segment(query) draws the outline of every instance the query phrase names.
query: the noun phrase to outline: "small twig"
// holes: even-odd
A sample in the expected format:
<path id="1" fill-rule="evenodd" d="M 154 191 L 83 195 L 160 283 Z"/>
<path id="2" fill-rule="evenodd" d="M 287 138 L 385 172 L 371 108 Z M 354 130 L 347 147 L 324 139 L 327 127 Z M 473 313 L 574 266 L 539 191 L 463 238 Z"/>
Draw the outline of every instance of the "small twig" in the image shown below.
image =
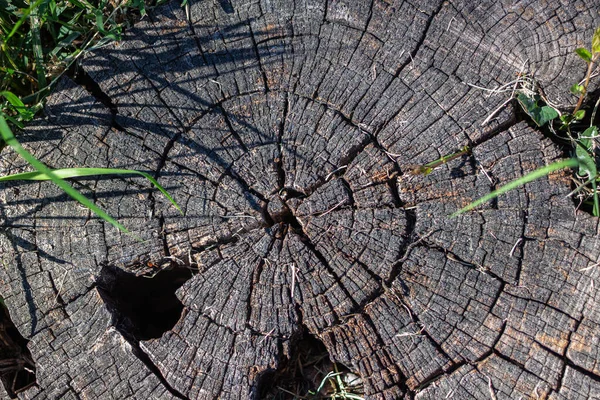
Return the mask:
<path id="1" fill-rule="evenodd" d="M 495 391 L 493 387 L 491 378 L 488 376 L 486 376 L 488 380 L 488 385 L 490 396 L 492 400 L 497 400 L 497 395 L 496 397 Z"/>
<path id="2" fill-rule="evenodd" d="M 455 19 L 457 17 L 453 16 L 449 22 L 446 30 L 447 33 L 450 29 L 450 27 L 452 23 Z"/>
<path id="3" fill-rule="evenodd" d="M 385 153 L 389 159 L 393 162 L 397 162 L 397 160 L 401 155 L 401 154 L 389 152 L 384 150 Z"/>
<path id="4" fill-rule="evenodd" d="M 480 166 L 481 170 L 493 186 L 495 183 L 495 182 L 489 175 L 481 163 L 478 162 L 479 166 Z"/>
<path id="5" fill-rule="evenodd" d="M 211 79 L 209 78 L 208 80 L 213 83 L 217 84 L 221 93 L 221 95 L 224 95 L 224 91 L 223 91 L 221 83 L 213 79 Z"/>
<path id="6" fill-rule="evenodd" d="M 488 116 L 482 123 L 481 126 L 485 126 L 497 113 L 509 103 L 513 100 L 513 97 L 512 96 L 505 101 L 491 113 Z"/>
<path id="7" fill-rule="evenodd" d="M 320 217 L 324 216 L 332 212 L 342 205 L 346 202 L 346 199 L 344 199 L 334 206 L 328 210 L 320 214 L 318 213 L 310 214 L 313 215 L 317 215 Z"/>
<path id="8" fill-rule="evenodd" d="M 258 343 L 258 345 L 262 344 L 266 339 L 270 337 L 272 333 L 276 330 L 276 327 L 275 327 L 265 335 L 264 336 Z"/>
<path id="9" fill-rule="evenodd" d="M 292 263 L 291 266 L 292 273 L 291 292 L 291 297 L 293 301 L 295 289 L 296 275 L 296 268 L 294 263 Z"/>
<path id="10" fill-rule="evenodd" d="M 484 91 L 489 92 L 492 94 L 504 93 L 505 92 L 512 91 L 511 85 L 517 85 L 520 83 L 526 83 L 529 81 L 526 79 L 519 78 L 515 80 L 514 80 L 492 89 L 481 86 L 476 85 L 471 83 L 465 82 L 465 84 L 471 87 Z"/>
<path id="11" fill-rule="evenodd" d="M 522 237 L 520 237 L 513 246 L 509 254 L 510 257 L 513 257 L 515 251 L 517 247 L 522 241 L 523 240 Z"/>
<path id="12" fill-rule="evenodd" d="M 348 167 L 346 166 L 348 165 L 343 165 L 329 173 L 326 177 L 325 180 L 326 182 L 336 173 Z"/>
<path id="13" fill-rule="evenodd" d="M 600 263 L 596 263 L 594 264 L 589 266 L 578 270 L 580 271 L 578 272 L 584 272 L 592 269 L 596 267 L 600 266 Z"/>
<path id="14" fill-rule="evenodd" d="M 506 100 L 498 107 L 482 122 L 481 126 L 485 126 L 494 116 L 514 98 L 517 88 L 520 83 L 528 83 L 530 80 L 520 78 L 520 77 L 524 75 L 525 71 L 525 66 L 528 60 L 525 60 L 522 65 L 520 70 L 518 74 L 519 78 L 512 82 L 514 82 L 512 89 L 511 94 L 507 100 Z"/>
<path id="15" fill-rule="evenodd" d="M 600 53 L 596 53 L 588 64 L 588 68 L 586 74 L 585 80 L 583 85 L 583 89 L 581 93 L 578 101 L 575 108 L 572 113 L 574 116 L 583 104 L 584 99 L 587 93 L 587 89 L 589 84 L 593 70 L 594 65 L 597 60 Z"/>
<path id="16" fill-rule="evenodd" d="M 417 336 L 421 336 L 424 330 L 424 328 L 422 328 L 417 332 L 406 332 L 399 334 L 397 334 L 393 337 L 405 337 L 410 336 L 408 337 Z"/>
<path id="17" fill-rule="evenodd" d="M 581 191 L 581 190 L 586 188 L 588 184 L 592 182 L 597 177 L 593 177 L 582 183 L 580 185 L 578 181 L 575 182 L 579 185 L 576 188 L 565 196 L 566 197 L 568 198 L 576 194 Z"/>

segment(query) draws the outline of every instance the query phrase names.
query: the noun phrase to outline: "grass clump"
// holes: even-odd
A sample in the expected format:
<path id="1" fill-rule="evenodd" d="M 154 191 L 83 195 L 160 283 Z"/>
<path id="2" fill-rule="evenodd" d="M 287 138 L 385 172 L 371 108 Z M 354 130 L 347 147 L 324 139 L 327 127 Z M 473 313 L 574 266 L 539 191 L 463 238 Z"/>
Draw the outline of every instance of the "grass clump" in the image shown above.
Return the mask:
<path id="1" fill-rule="evenodd" d="M 143 17 L 146 13 L 146 6 L 143 0 L 33 0 L 28 2 L 23 0 L 0 0 L 0 87 L 0 91 L 13 93 L 29 108 L 38 106 L 51 88 L 52 84 L 85 52 L 99 48 L 111 41 L 120 40 L 123 28 L 130 24 L 136 14 Z M 8 99 L 2 106 L 3 112 L 11 111 L 22 117 L 21 110 Z"/>
<path id="2" fill-rule="evenodd" d="M 0 177 L 0 181 L 17 180 L 51 180 L 65 192 L 97 215 L 123 232 L 128 232 L 125 227 L 71 186 L 65 179 L 98 175 L 141 175 L 147 179 L 166 196 L 177 209 L 181 210 L 175 201 L 157 181 L 147 173 L 133 170 L 98 168 L 76 168 L 51 170 L 22 146 L 9 125 L 18 129 L 33 118 L 43 105 L 43 101 L 59 78 L 86 52 L 99 48 L 114 40 L 120 40 L 123 29 L 137 17 L 146 15 L 146 6 L 154 6 L 165 2 L 165 0 L 152 0 L 147 3 L 143 0 L 32 0 L 28 2 L 23 0 L 0 0 L 0 137 L 2 141 L 0 149 L 7 145 L 11 147 L 37 171 Z"/>
<path id="3" fill-rule="evenodd" d="M 452 214 L 451 218 L 457 216 L 522 185 L 562 169 L 571 168 L 575 170 L 577 186 L 569 195 L 577 195 L 580 200 L 580 204 L 589 208 L 593 216 L 600 216 L 600 202 L 597 184 L 600 180 L 595 139 L 599 137 L 599 127 L 594 124 L 596 112 L 600 102 L 599 98 L 591 110 L 583 108 L 591 79 L 595 68 L 600 58 L 600 27 L 594 32 L 590 49 L 584 48 L 579 48 L 574 51 L 587 65 L 585 77 L 581 82 L 573 84 L 570 88 L 570 92 L 579 98 L 575 107 L 569 110 L 561 110 L 557 107 L 552 105 L 539 91 L 535 90 L 535 85 L 531 79 L 522 79 L 517 81 L 523 85 L 517 90 L 513 90 L 513 94 L 524 111 L 538 127 L 548 125 L 550 131 L 558 137 L 566 137 L 571 149 L 572 157 L 540 168 L 503 186 Z"/>

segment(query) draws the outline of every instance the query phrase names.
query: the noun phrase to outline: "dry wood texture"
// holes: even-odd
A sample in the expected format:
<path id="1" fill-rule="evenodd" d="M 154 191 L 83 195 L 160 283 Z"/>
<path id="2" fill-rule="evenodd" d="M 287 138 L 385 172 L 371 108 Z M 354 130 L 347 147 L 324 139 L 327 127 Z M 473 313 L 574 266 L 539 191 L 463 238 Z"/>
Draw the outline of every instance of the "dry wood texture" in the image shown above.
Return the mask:
<path id="1" fill-rule="evenodd" d="M 85 57 L 76 80 L 63 79 L 39 120 L 22 135 L 23 143 L 51 167 L 106 167 L 138 169 L 153 172 L 186 211 L 183 217 L 143 179 L 127 178 L 81 180 L 75 185 L 144 240 L 121 234 L 47 183 L 2 185 L 0 197 L 1 292 L 10 315 L 29 347 L 4 356 L 22 361 L 19 382 L 5 373 L 6 393 L 25 399 L 213 399 L 260 398 L 304 338 L 320 339 L 331 357 L 362 377 L 366 398 L 457 399 L 583 399 L 600 397 L 600 320 L 598 219 L 574 210 L 568 173 L 557 173 L 507 194 L 475 211 L 451 220 L 447 215 L 500 185 L 562 157 L 557 146 L 517 118 L 510 104 L 483 128 L 480 123 L 506 99 L 507 93 L 491 94 L 469 85 L 491 88 L 512 81 L 524 70 L 534 73 L 549 97 L 560 103 L 573 102 L 567 87 L 582 77 L 585 67 L 572 50 L 587 44 L 600 20 L 594 0 L 566 2 L 321 0 L 271 1 L 192 1 L 189 25 L 183 9 L 173 4 L 162 7 L 128 31 L 124 40 Z M 469 145 L 474 149 L 425 175 L 413 175 L 410 170 Z M 0 156 L 1 173 L 21 172 L 27 166 L 6 148 Z M 37 385 L 27 388 L 34 372 Z"/>

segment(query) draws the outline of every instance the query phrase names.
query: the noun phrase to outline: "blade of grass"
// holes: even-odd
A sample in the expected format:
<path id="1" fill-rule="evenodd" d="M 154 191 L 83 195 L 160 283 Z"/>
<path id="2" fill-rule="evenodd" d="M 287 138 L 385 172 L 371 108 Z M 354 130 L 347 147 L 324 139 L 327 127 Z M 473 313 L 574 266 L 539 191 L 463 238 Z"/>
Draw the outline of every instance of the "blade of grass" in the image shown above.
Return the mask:
<path id="1" fill-rule="evenodd" d="M 35 9 L 37 9 L 42 2 L 44 0 L 38 0 L 26 10 L 24 11 L 22 16 L 13 27 L 13 28 L 9 34 L 4 38 L 4 43 L 8 42 L 11 38 L 18 30 L 23 23 L 28 19 L 30 13 Z"/>
<path id="2" fill-rule="evenodd" d="M 470 152 L 469 146 L 465 146 L 457 152 L 445 155 L 438 159 L 428 163 L 424 165 L 415 167 L 412 171 L 413 174 L 422 174 L 427 175 L 433 171 L 436 168 L 441 165 L 449 162 L 461 156 Z"/>
<path id="3" fill-rule="evenodd" d="M 28 121 L 32 119 L 35 113 L 30 109 L 27 108 L 20 98 L 11 92 L 7 91 L 0 91 L 0 97 L 4 97 L 18 114 L 21 119 Z M 18 125 L 20 128 L 22 126 Z"/>
<path id="4" fill-rule="evenodd" d="M 512 181 L 496 190 L 482 197 L 456 212 L 450 215 L 451 219 L 467 211 L 469 211 L 484 203 L 497 197 L 502 194 L 554 172 L 566 168 L 575 168 L 581 163 L 576 159 L 568 159 L 562 161 L 556 162 L 541 168 L 537 169 L 530 173 L 522 177 Z"/>
<path id="5" fill-rule="evenodd" d="M 32 46 L 35 62 L 35 66 L 37 75 L 38 83 L 41 88 L 46 88 L 46 83 L 45 72 L 44 53 L 42 47 L 40 33 L 40 19 L 38 15 L 38 8 L 35 8 L 30 14 L 30 18 Z"/>
<path id="6" fill-rule="evenodd" d="M 0 114 L 0 135 L 6 144 L 10 145 L 19 155 L 40 172 L 46 174 L 53 182 L 70 196 L 92 211 L 97 215 L 123 232 L 130 233 L 125 227 L 101 209 L 65 181 L 53 173 L 47 166 L 37 159 L 25 149 L 21 145 L 15 137 L 10 129 L 3 116 Z"/>
<path id="7" fill-rule="evenodd" d="M 183 212 L 179 206 L 169 193 L 159 184 L 157 180 L 147 173 L 141 171 L 124 169 L 102 168 L 67 168 L 63 169 L 57 169 L 51 170 L 53 174 L 61 179 L 107 175 L 139 175 L 144 177 L 150 181 L 158 190 L 162 192 L 178 211 L 183 215 Z M 0 177 L 0 182 L 4 181 L 23 180 L 37 180 L 42 181 L 47 180 L 51 180 L 50 176 L 44 173 L 37 171 L 33 172 L 29 172 L 16 174 Z"/>

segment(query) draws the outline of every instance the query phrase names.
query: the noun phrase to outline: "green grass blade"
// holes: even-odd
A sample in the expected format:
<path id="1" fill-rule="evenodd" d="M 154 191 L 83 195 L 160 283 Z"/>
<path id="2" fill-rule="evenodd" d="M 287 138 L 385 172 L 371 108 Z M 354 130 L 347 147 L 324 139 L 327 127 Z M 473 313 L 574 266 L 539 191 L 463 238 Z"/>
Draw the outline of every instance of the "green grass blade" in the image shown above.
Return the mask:
<path id="1" fill-rule="evenodd" d="M 35 60 L 35 65 L 39 88 L 45 88 L 46 86 L 45 71 L 44 54 L 42 47 L 41 39 L 40 34 L 40 19 L 38 15 L 38 7 L 30 13 L 30 24 L 31 28 L 30 32 L 32 41 L 32 48 Z"/>
<path id="2" fill-rule="evenodd" d="M 31 110 L 27 108 L 27 107 L 19 97 L 9 91 L 0 91 L 0 97 L 4 97 L 17 113 L 22 120 L 28 121 L 32 119 L 35 113 Z M 20 124 L 16 126 L 22 127 Z"/>
<path id="3" fill-rule="evenodd" d="M 26 107 L 25 106 L 25 105 L 18 96 L 9 91 L 0 91 L 0 96 L 4 97 L 9 103 L 15 107 L 22 108 Z"/>
<path id="4" fill-rule="evenodd" d="M 60 179 L 65 179 L 83 177 L 107 175 L 139 175 L 144 177 L 150 181 L 158 190 L 162 192 L 178 211 L 183 215 L 183 212 L 171 195 L 159 184 L 157 180 L 147 173 L 141 171 L 124 169 L 102 168 L 66 168 L 52 170 L 52 173 Z M 45 173 L 38 171 L 30 172 L 16 174 L 0 177 L 0 182 L 4 181 L 23 180 L 49 180 L 52 178 Z"/>
<path id="5" fill-rule="evenodd" d="M 30 164 L 39 171 L 47 175 L 53 182 L 70 196 L 92 211 L 97 215 L 123 232 L 130 233 L 125 227 L 101 209 L 65 181 L 56 175 L 44 164 L 23 148 L 15 137 L 5 121 L 4 117 L 0 115 L 0 135 L 6 144 L 10 145 L 14 150 Z"/>
<path id="6" fill-rule="evenodd" d="M 22 16 L 13 27 L 13 28 L 10 32 L 4 39 L 5 43 L 9 41 L 13 35 L 17 32 L 20 27 L 28 18 L 30 13 L 35 9 L 37 9 L 42 2 L 44 0 L 38 0 L 37 2 L 32 5 L 30 5 L 29 9 L 25 10 Z"/>
<path id="7" fill-rule="evenodd" d="M 580 165 L 578 159 L 568 159 L 562 161 L 556 162 L 541 168 L 537 169 L 530 173 L 522 177 L 512 181 L 496 190 L 482 197 L 456 212 L 450 215 L 451 219 L 465 212 L 473 209 L 484 203 L 497 197 L 502 194 L 547 175 L 555 171 L 567 168 L 574 168 Z"/>
<path id="8" fill-rule="evenodd" d="M 597 217 L 600 216 L 600 204 L 599 197 L 597 191 L 596 179 L 592 179 L 593 200 L 593 215 Z"/>

